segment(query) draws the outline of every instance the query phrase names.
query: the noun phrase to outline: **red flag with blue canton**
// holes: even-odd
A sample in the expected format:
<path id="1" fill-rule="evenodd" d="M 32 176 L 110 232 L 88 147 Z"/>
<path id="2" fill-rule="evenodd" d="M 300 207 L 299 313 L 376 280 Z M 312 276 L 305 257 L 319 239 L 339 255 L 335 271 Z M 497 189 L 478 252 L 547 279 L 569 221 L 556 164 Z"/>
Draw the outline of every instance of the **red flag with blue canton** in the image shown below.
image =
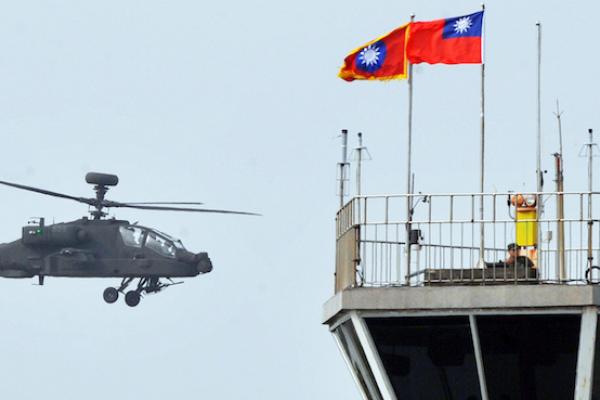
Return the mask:
<path id="1" fill-rule="evenodd" d="M 346 81 L 361 80 L 377 80 L 406 79 L 407 75 L 406 41 L 408 23 L 386 35 L 372 41 L 351 52 L 344 60 L 344 64 L 340 70 L 338 76 Z"/>
<path id="2" fill-rule="evenodd" d="M 465 63 L 482 64 L 482 29 L 484 12 L 480 11 L 469 15 L 462 16 L 426 22 L 414 22 L 410 24 L 410 34 L 407 46 L 407 58 L 412 64 L 425 63 L 434 64 L 438 63 L 449 64 L 460 64 Z"/>

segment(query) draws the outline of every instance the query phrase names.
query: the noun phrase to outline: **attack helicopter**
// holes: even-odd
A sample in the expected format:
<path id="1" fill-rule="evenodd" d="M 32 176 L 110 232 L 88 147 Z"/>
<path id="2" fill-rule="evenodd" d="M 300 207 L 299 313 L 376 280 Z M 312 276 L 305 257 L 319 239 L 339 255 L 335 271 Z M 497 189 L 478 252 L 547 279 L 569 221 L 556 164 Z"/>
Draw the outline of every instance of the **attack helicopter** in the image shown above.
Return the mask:
<path id="1" fill-rule="evenodd" d="M 190 207 L 203 204 L 198 202 L 145 202 L 127 203 L 108 200 L 104 197 L 110 188 L 119 183 L 118 175 L 90 172 L 85 177 L 86 182 L 92 185 L 96 195 L 92 198 L 78 197 L 11 182 L 0 181 L 2 185 L 86 204 L 90 207 L 90 216 L 69 222 L 46 225 L 44 218 L 36 218 L 23 228 L 21 238 L 12 242 L 0 245 L 0 277 L 11 278 L 32 278 L 37 276 L 39 285 L 44 285 L 44 277 L 111 278 L 121 278 L 121 283 L 116 287 L 107 287 L 103 293 L 103 299 L 108 303 L 116 303 L 120 294 L 125 294 L 125 303 L 131 307 L 137 306 L 144 294 L 161 292 L 164 288 L 184 282 L 175 282 L 173 278 L 193 277 L 210 272 L 213 267 L 207 252 L 194 253 L 186 249 L 181 241 L 155 229 L 108 217 L 105 209 L 113 208 L 248 215 L 260 215 L 248 212 Z M 126 291 L 132 285 L 132 289 Z"/>

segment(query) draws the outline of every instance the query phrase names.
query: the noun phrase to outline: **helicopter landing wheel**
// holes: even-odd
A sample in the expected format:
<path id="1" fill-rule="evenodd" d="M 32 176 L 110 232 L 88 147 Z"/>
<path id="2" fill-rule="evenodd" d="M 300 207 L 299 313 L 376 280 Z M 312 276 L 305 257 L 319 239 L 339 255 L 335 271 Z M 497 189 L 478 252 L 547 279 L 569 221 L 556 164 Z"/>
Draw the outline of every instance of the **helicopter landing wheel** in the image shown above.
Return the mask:
<path id="1" fill-rule="evenodd" d="M 117 301 L 119 293 L 118 292 L 116 288 L 112 287 L 109 287 L 104 290 L 103 294 L 103 298 L 105 302 L 111 304 Z"/>
<path id="2" fill-rule="evenodd" d="M 139 304 L 141 297 L 140 293 L 134 290 L 130 290 L 132 291 L 127 292 L 125 296 L 125 301 L 128 306 L 133 307 L 137 306 Z"/>

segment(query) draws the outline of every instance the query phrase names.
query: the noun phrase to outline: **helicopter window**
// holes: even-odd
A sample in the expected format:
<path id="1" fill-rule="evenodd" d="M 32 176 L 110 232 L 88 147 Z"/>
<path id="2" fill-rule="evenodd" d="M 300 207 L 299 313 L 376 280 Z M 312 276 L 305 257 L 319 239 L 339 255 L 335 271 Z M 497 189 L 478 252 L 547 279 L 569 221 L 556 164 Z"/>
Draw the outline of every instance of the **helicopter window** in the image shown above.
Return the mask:
<path id="1" fill-rule="evenodd" d="M 168 257 L 175 258 L 175 247 L 174 243 L 162 237 L 150 232 L 147 237 L 145 246 L 150 249 L 159 254 L 163 256 Z"/>
<path id="2" fill-rule="evenodd" d="M 119 226 L 119 231 L 125 245 L 133 247 L 142 247 L 144 235 L 144 230 L 140 229 L 142 228 L 127 226 Z"/>
<path id="3" fill-rule="evenodd" d="M 183 244 L 180 239 L 175 238 L 172 236 L 163 232 L 159 231 L 154 229 L 154 231 L 161 235 L 174 244 L 175 247 L 182 250 L 185 250 L 185 248 Z"/>

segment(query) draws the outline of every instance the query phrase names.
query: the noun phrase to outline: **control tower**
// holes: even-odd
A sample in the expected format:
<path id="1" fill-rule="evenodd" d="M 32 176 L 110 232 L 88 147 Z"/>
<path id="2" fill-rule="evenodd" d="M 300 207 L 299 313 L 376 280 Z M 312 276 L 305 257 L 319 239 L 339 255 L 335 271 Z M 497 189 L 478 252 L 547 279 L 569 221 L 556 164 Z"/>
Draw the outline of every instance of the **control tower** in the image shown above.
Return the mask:
<path id="1" fill-rule="evenodd" d="M 381 400 L 531 400 L 600 399 L 600 354 L 597 330 L 600 305 L 599 269 L 600 249 L 600 226 L 598 216 L 593 214 L 592 204 L 600 192 L 522 193 L 469 193 L 357 196 L 344 203 L 336 216 L 336 249 L 335 286 L 332 297 L 324 304 L 323 323 L 329 327 L 364 399 Z M 537 212 L 538 204 L 545 205 L 544 213 Z"/>

